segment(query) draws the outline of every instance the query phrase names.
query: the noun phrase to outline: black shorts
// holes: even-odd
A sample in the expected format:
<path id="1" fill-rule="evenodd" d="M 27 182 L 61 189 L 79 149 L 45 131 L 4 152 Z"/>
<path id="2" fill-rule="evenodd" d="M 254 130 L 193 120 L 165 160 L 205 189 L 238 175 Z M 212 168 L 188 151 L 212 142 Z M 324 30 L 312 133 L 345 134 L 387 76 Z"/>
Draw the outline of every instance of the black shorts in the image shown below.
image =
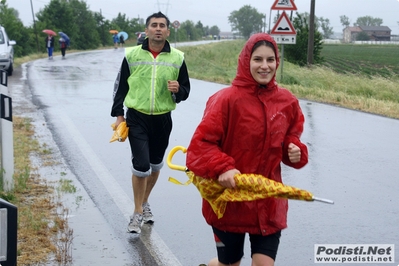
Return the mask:
<path id="1" fill-rule="evenodd" d="M 214 227 L 212 227 L 215 237 L 218 256 L 218 260 L 222 263 L 227 265 L 235 263 L 241 260 L 244 255 L 244 247 L 245 233 L 234 233 L 222 231 Z M 255 254 L 262 254 L 270 257 L 275 261 L 280 240 L 281 231 L 277 231 L 279 232 L 273 234 L 264 236 L 260 235 L 249 234 L 249 238 L 251 245 L 251 258 Z"/>
<path id="2" fill-rule="evenodd" d="M 172 120 L 170 112 L 165 114 L 157 115 L 147 115 L 139 112 L 133 109 L 128 109 L 126 117 L 126 122 L 129 129 L 128 136 L 132 154 L 132 163 L 134 171 L 143 172 L 148 172 L 150 168 L 150 164 L 157 165 L 162 163 L 169 142 L 169 138 L 172 128 Z"/>

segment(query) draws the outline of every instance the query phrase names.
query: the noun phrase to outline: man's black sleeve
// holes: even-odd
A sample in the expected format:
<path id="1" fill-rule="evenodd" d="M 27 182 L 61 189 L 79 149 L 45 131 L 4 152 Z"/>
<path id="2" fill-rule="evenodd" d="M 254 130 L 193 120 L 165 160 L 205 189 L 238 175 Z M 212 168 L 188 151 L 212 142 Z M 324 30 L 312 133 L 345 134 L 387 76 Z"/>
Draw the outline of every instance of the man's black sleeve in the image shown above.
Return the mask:
<path id="1" fill-rule="evenodd" d="M 129 90 L 129 86 L 127 81 L 129 76 L 130 76 L 130 72 L 128 64 L 126 58 L 124 58 L 116 79 L 114 85 L 113 99 L 113 103 L 111 112 L 111 116 L 113 117 L 120 116 L 124 116 L 124 107 L 123 103 L 126 96 Z"/>
<path id="2" fill-rule="evenodd" d="M 185 63 L 185 61 L 184 60 L 180 69 L 179 74 L 177 81 L 179 82 L 179 89 L 178 93 L 175 94 L 176 98 L 176 103 L 178 103 L 187 99 L 189 95 L 190 91 L 190 82 L 187 67 Z"/>

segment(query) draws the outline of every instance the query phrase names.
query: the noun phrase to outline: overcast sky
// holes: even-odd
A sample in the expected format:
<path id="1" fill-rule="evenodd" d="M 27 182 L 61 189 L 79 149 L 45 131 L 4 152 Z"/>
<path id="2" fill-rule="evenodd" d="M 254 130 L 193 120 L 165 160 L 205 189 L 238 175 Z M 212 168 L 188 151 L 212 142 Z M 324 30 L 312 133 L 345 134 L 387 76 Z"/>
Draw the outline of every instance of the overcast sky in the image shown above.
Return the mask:
<path id="1" fill-rule="evenodd" d="M 270 10 L 275 0 L 187 0 L 189 1 L 180 0 L 86 0 L 90 10 L 102 13 L 105 18 L 110 20 L 116 17 L 118 13 L 125 14 L 129 19 L 138 17 L 145 18 L 154 12 L 161 11 L 167 15 L 171 21 L 177 20 L 181 22 L 190 20 L 196 23 L 199 21 L 205 26 L 218 26 L 221 31 L 232 31 L 228 21 L 228 17 L 232 11 L 238 10 L 245 5 L 250 5 L 267 16 L 266 22 L 269 24 L 269 20 Z M 392 30 L 392 34 L 399 34 L 399 0 L 316 0 L 315 8 L 316 16 L 330 19 L 330 26 L 333 27 L 334 32 L 342 32 L 343 27 L 340 22 L 340 16 L 344 15 L 350 18 L 351 26 L 355 22 L 358 17 L 369 16 L 383 19 L 383 26 L 387 26 Z M 8 6 L 18 10 L 20 18 L 26 27 L 32 25 L 32 17 L 31 2 L 32 2 L 34 13 L 37 12 L 50 2 L 50 0 L 7 0 Z M 311 0 L 294 0 L 299 13 L 310 12 L 310 4 Z M 272 18 L 275 16 L 277 11 L 272 11 Z M 271 27 L 273 27 L 273 21 Z"/>

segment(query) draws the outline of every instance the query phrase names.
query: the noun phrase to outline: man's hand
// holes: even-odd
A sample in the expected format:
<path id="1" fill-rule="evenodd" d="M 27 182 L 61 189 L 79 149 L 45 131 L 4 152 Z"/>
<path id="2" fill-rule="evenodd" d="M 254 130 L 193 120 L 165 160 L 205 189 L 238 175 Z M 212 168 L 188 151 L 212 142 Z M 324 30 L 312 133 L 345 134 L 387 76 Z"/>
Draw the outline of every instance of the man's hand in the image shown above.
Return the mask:
<path id="1" fill-rule="evenodd" d="M 241 174 L 239 170 L 235 169 L 231 169 L 224 173 L 220 175 L 219 174 L 218 180 L 220 184 L 224 187 L 229 188 L 234 188 L 235 186 L 235 181 L 234 176 L 237 174 Z"/>
<path id="2" fill-rule="evenodd" d="M 167 86 L 169 91 L 173 93 L 177 93 L 179 90 L 179 82 L 174 80 L 168 80 L 168 82 Z"/>
<path id="3" fill-rule="evenodd" d="M 292 143 L 291 142 L 288 146 L 288 154 L 289 160 L 293 163 L 298 163 L 300 161 L 301 157 L 301 151 L 299 147 Z"/>
<path id="4" fill-rule="evenodd" d="M 125 120 L 124 116 L 117 116 L 116 122 L 115 122 L 114 126 L 114 130 L 116 130 L 116 129 L 119 125 L 121 122 L 125 121 Z"/>

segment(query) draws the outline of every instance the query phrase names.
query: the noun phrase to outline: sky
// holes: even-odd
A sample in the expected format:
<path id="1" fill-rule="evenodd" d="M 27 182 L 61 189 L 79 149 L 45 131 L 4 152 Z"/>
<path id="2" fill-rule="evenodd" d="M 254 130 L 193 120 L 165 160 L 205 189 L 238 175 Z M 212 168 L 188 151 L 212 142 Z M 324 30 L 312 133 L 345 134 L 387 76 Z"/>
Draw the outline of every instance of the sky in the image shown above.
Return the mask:
<path id="1" fill-rule="evenodd" d="M 190 19 L 195 25 L 199 20 L 205 26 L 211 27 L 215 25 L 223 32 L 232 30 L 228 21 L 228 17 L 232 11 L 238 10 L 245 5 L 249 5 L 266 15 L 266 23 L 269 24 L 269 15 L 274 18 L 278 11 L 270 11 L 275 0 L 187 0 L 189 1 L 180 0 L 85 0 L 90 10 L 97 12 L 101 12 L 105 18 L 110 20 L 116 17 L 118 13 L 125 14 L 127 18 L 145 18 L 151 14 L 160 11 L 167 15 L 171 22 L 176 21 L 183 22 Z M 334 32 L 342 33 L 343 27 L 340 21 L 340 16 L 344 15 L 349 18 L 351 25 L 356 21 L 358 17 L 369 16 L 383 19 L 383 26 L 388 26 L 391 30 L 393 34 L 399 35 L 399 0 L 315 0 L 315 13 L 317 17 L 322 17 L 330 20 L 330 27 L 333 27 Z M 19 13 L 19 17 L 26 27 L 33 24 L 31 4 L 32 3 L 34 13 L 36 13 L 50 3 L 50 0 L 7 0 L 8 7 L 16 9 Z M 294 1 L 299 13 L 310 12 L 310 6 L 311 0 L 290 0 Z M 274 26 L 272 18 L 271 25 L 271 29 Z"/>

